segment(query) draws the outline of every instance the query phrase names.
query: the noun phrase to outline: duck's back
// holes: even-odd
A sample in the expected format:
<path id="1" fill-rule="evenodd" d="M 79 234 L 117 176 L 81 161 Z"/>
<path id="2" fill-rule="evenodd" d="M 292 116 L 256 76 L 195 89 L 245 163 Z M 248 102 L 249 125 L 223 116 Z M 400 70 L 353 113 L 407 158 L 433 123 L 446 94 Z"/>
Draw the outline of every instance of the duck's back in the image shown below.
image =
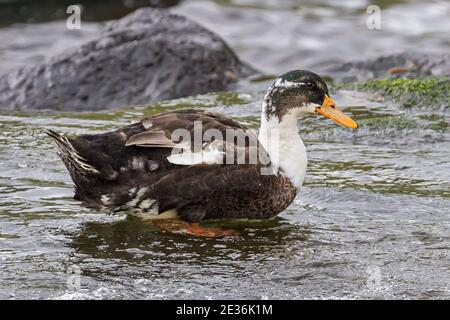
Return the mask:
<path id="1" fill-rule="evenodd" d="M 208 218 L 242 217 L 253 218 L 266 218 L 274 215 L 285 209 L 292 202 L 296 192 L 290 181 L 280 175 L 268 174 L 267 170 L 270 166 L 267 155 L 262 147 L 258 146 L 258 162 L 250 164 L 226 163 L 220 164 L 199 162 L 183 155 L 173 155 L 178 146 L 172 139 L 175 131 L 179 130 L 191 136 L 191 147 L 198 129 L 203 134 L 209 130 L 226 136 L 228 130 L 239 130 L 248 137 L 257 141 L 256 136 L 246 128 L 235 121 L 219 114 L 200 110 L 186 110 L 169 112 L 146 118 L 138 122 L 104 134 L 85 135 L 70 139 L 64 137 L 52 131 L 48 132 L 58 144 L 60 156 L 68 169 L 76 187 L 75 198 L 94 208 L 108 208 L 114 210 L 126 210 L 155 215 L 174 209 L 180 217 L 189 221 L 197 221 Z M 200 152 L 205 152 L 214 140 L 214 138 L 202 143 Z M 251 142 L 246 141 L 243 147 L 247 153 L 252 148 Z M 260 173 L 266 169 L 265 175 Z"/>

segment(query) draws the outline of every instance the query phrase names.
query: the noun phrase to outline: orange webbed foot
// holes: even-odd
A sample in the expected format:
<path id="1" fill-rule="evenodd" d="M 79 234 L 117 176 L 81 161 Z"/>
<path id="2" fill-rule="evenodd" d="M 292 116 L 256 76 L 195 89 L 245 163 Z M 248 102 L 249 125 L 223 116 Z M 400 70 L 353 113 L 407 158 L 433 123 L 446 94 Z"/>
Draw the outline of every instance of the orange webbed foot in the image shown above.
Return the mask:
<path id="1" fill-rule="evenodd" d="M 151 222 L 160 229 L 169 232 L 190 235 L 198 237 L 212 238 L 233 237 L 240 235 L 236 231 L 223 229 L 219 228 L 203 227 L 198 223 L 190 223 L 179 220 L 156 220 Z"/>

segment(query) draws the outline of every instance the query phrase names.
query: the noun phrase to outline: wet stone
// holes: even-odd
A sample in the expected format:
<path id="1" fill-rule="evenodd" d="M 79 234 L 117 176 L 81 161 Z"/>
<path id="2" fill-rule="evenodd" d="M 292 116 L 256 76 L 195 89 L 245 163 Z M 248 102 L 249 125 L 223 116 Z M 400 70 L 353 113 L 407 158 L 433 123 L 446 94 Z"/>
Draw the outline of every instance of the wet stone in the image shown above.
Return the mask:
<path id="1" fill-rule="evenodd" d="M 216 91 L 232 90 L 238 80 L 257 73 L 253 69 L 242 63 L 234 53 L 221 38 L 190 20 L 163 9 L 144 8 L 119 20 L 108 23 L 103 33 L 99 38 L 86 43 L 79 48 L 54 57 L 49 61 L 38 65 L 23 67 L 0 77 L 0 110 L 10 110 L 18 108 L 22 110 L 51 109 L 70 111 L 93 110 L 118 108 L 130 105 L 146 104 L 165 99 L 169 99 Z"/>

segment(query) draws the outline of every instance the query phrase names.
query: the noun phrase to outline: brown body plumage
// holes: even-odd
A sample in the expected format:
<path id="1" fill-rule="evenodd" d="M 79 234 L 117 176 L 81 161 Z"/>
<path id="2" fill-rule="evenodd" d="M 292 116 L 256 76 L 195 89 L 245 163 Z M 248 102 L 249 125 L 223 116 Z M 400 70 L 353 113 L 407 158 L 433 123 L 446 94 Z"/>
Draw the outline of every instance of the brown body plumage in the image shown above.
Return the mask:
<path id="1" fill-rule="evenodd" d="M 309 71 L 295 70 L 282 75 L 269 88 L 263 101 L 260 132 L 258 137 L 236 121 L 219 114 L 207 111 L 193 110 L 172 111 L 149 117 L 141 121 L 104 134 L 88 135 L 68 139 L 52 131 L 47 132 L 57 143 L 60 155 L 70 173 L 76 187 L 75 197 L 91 207 L 130 212 L 141 215 L 148 214 L 153 218 L 163 217 L 166 212 L 174 212 L 184 220 L 192 222 L 216 218 L 269 218 L 283 211 L 293 201 L 306 173 L 307 160 L 305 147 L 298 133 L 297 120 L 302 113 L 319 113 L 346 127 L 356 128 L 357 124 L 339 110 L 329 96 L 326 84 L 319 76 Z M 186 141 L 175 141 L 173 135 L 179 128 L 190 134 L 191 147 L 182 147 Z M 195 146 L 196 123 L 200 123 L 202 140 L 200 146 Z M 204 137 L 208 130 L 219 132 L 224 140 L 218 139 L 214 136 Z M 193 155 L 206 154 L 200 161 L 188 157 Z M 232 140 L 226 138 L 228 129 L 236 134 Z"/>
<path id="2" fill-rule="evenodd" d="M 295 199 L 296 189 L 288 179 L 281 175 L 271 174 L 261 174 L 261 169 L 270 167 L 270 162 L 266 159 L 255 164 L 199 164 L 184 166 L 170 163 L 167 159 L 175 144 L 170 138 L 173 131 L 181 127 L 193 133 L 195 121 L 201 121 L 203 131 L 214 127 L 224 133 L 228 129 L 239 129 L 257 139 L 248 129 L 237 122 L 219 114 L 200 110 L 184 110 L 168 112 L 146 118 L 141 121 L 104 134 L 86 135 L 68 139 L 52 131 L 47 133 L 57 141 L 59 153 L 71 176 L 76 188 L 75 199 L 80 200 L 89 207 L 143 213 L 152 211 L 155 215 L 174 209 L 180 218 L 187 221 L 199 221 L 204 219 L 227 218 L 269 218 L 284 210 Z M 262 146 L 258 146 L 262 155 L 267 156 Z M 247 143 L 246 148 L 252 147 Z"/>

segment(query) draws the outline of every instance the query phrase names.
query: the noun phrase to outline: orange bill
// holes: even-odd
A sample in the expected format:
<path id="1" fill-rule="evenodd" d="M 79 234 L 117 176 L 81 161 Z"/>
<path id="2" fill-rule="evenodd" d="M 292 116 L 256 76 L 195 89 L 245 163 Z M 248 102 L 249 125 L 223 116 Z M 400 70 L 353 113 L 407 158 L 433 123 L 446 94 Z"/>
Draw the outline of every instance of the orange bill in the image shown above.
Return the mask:
<path id="1" fill-rule="evenodd" d="M 321 107 L 316 108 L 316 112 L 317 112 L 339 124 L 346 127 L 352 128 L 354 129 L 358 127 L 358 124 L 348 116 L 344 114 L 341 110 L 336 107 L 333 100 L 327 95 L 326 95 L 325 99 Z"/>

